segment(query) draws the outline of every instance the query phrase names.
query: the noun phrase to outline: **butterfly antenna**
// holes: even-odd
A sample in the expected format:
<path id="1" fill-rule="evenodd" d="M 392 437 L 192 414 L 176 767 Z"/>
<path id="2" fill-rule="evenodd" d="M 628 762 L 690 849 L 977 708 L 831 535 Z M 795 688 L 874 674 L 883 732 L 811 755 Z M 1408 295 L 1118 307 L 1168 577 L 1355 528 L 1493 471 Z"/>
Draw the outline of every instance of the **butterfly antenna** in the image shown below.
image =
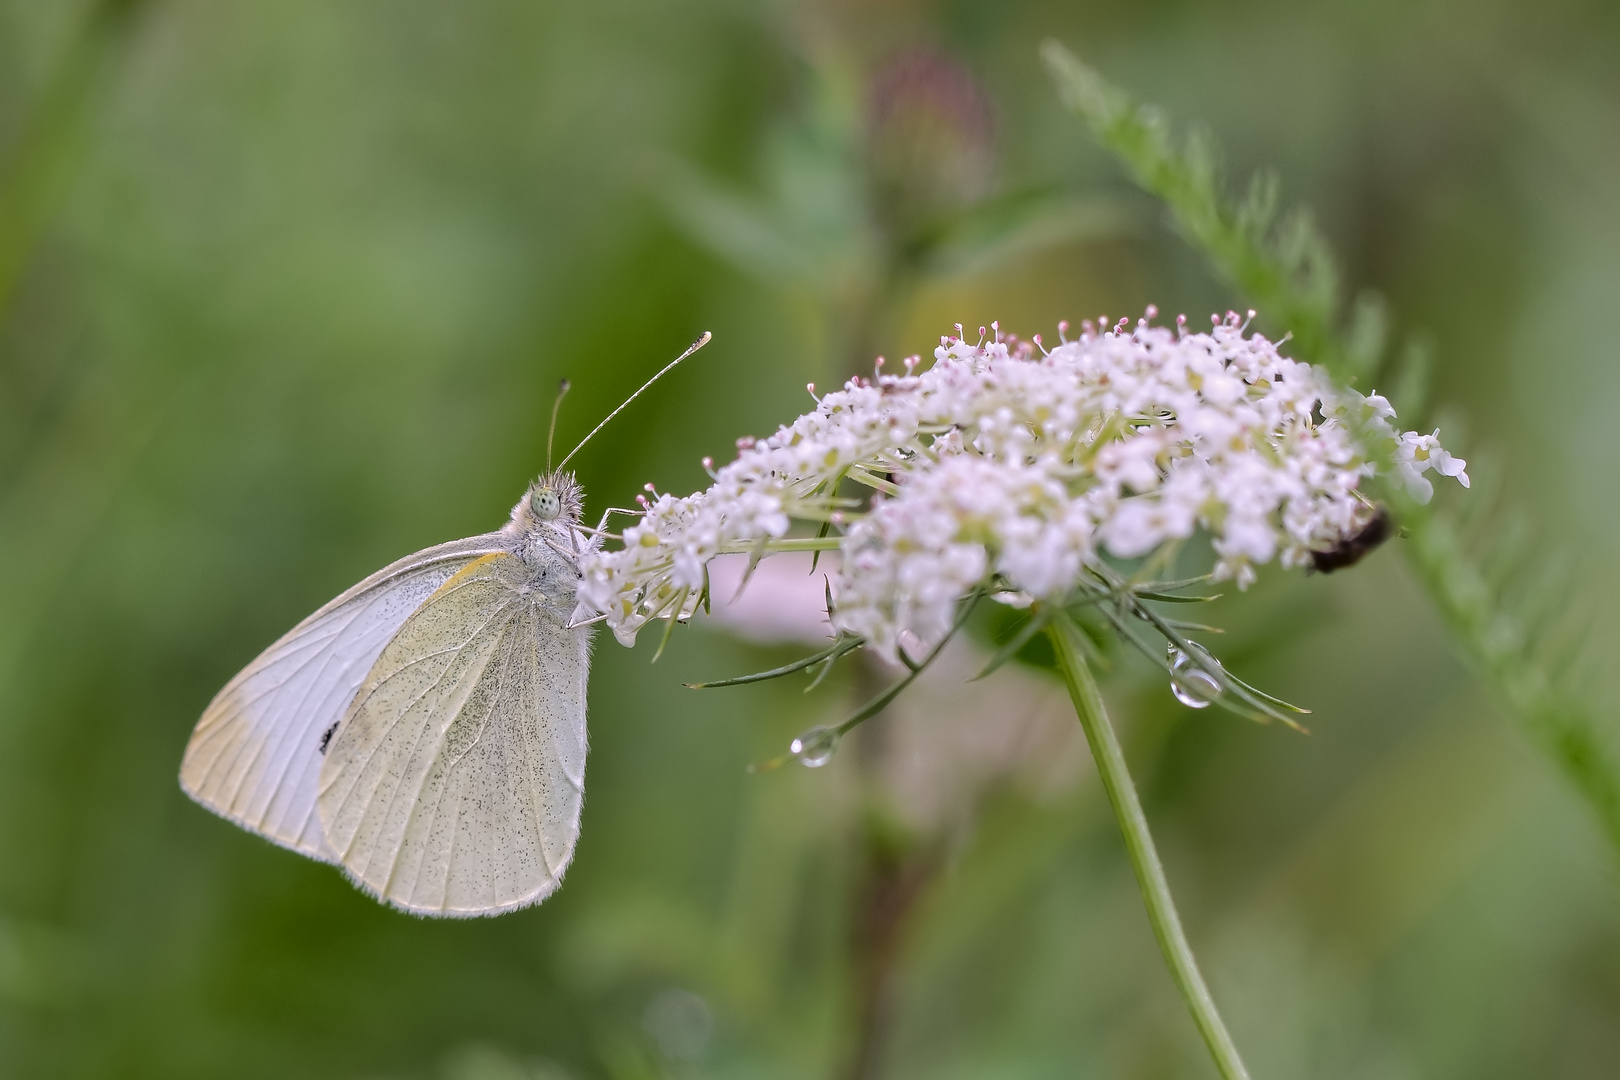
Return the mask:
<path id="1" fill-rule="evenodd" d="M 570 388 L 570 382 L 566 379 L 562 379 L 559 388 L 552 410 L 547 445 L 547 472 L 550 473 L 556 425 L 561 403 Z"/>
<path id="2" fill-rule="evenodd" d="M 556 466 L 557 470 L 563 469 L 572 458 L 596 434 L 626 407 L 662 377 L 709 342 L 712 335 L 707 331 L 684 352 L 652 377 L 613 411 L 600 423 Z"/>

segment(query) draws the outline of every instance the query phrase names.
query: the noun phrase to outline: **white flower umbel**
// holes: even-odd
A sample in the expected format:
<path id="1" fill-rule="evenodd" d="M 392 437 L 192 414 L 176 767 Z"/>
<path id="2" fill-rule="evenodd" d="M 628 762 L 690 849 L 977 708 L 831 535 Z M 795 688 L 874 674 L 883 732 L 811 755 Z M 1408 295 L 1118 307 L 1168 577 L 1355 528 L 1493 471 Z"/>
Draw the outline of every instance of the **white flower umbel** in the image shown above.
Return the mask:
<path id="1" fill-rule="evenodd" d="M 854 379 L 767 440 L 740 440 L 738 457 L 714 473 L 711 487 L 684 498 L 654 496 L 617 548 L 587 555 L 580 595 L 627 644 L 650 618 L 691 616 L 706 585 L 705 565 L 718 554 L 837 548 L 842 552 L 832 584 L 832 626 L 894 660 L 912 637 L 926 649 L 948 632 L 962 596 L 982 588 L 1009 603 L 1060 602 L 1108 577 L 1100 553 L 1134 559 L 1206 530 L 1216 556 L 1214 575 L 1246 587 L 1267 562 L 1294 568 L 1356 536 L 1378 512 L 1359 488 L 1383 466 L 1423 502 L 1433 493 L 1428 470 L 1468 483 L 1464 462 L 1443 450 L 1436 436 L 1399 431 L 1389 401 L 1337 387 L 1322 370 L 1287 358 L 1235 313 L 1213 318 L 1207 334 L 1154 325 L 1152 308 L 1135 326 L 1093 327 L 1049 350 L 993 333 L 970 343 L 960 331 L 943 339 L 923 372 Z M 789 537 L 795 520 L 820 528 L 820 536 Z"/>

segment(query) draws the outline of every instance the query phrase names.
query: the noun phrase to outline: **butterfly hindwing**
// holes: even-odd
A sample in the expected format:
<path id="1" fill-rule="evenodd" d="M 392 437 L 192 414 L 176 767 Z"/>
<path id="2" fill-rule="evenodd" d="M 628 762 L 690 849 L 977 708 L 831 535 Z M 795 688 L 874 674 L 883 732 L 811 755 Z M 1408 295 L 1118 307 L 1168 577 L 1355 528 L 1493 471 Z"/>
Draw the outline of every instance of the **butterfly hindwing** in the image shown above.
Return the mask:
<path id="1" fill-rule="evenodd" d="M 495 914 L 539 901 L 557 887 L 577 841 L 583 785 L 588 630 L 567 628 L 561 592 L 544 584 L 548 572 L 572 594 L 573 566 L 560 555 L 545 557 L 539 570 L 512 554 L 496 554 L 472 562 L 443 584 L 403 625 L 381 653 L 337 731 L 322 764 L 318 805 L 327 843 L 355 882 L 395 906 L 423 914 L 461 916 Z"/>
<path id="2" fill-rule="evenodd" d="M 218 693 L 200 719 L 187 746 L 181 770 L 182 788 L 205 807 L 277 843 L 325 861 L 335 861 L 323 838 L 315 803 L 320 766 L 331 735 L 376 659 L 412 613 L 447 580 L 473 560 L 502 548 L 501 534 L 487 534 L 426 549 L 382 569 L 319 609 L 263 652 Z"/>

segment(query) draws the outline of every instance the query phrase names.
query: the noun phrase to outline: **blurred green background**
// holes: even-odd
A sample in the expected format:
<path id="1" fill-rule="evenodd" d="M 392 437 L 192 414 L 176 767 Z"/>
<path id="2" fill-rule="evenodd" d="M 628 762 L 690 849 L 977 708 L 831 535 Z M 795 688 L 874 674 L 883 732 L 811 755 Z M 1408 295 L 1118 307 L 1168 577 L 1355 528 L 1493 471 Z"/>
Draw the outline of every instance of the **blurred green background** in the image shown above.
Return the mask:
<path id="1" fill-rule="evenodd" d="M 825 769 L 746 773 L 806 726 L 845 714 L 882 674 L 852 664 L 808 698 L 788 684 L 694 694 L 680 682 L 768 667 L 796 654 L 695 625 L 660 659 L 598 639 L 584 836 L 564 889 L 539 909 L 466 924 L 421 921 L 376 906 L 338 875 L 214 819 L 180 794 L 175 772 L 192 725 L 213 692 L 270 640 L 352 582 L 407 551 L 493 527 L 541 464 L 552 388 L 572 378 L 560 439 L 568 444 L 704 328 L 715 343 L 628 412 L 576 460 L 592 508 L 703 482 L 697 460 L 801 412 L 804 389 L 931 346 L 956 321 L 1052 335 L 1057 320 L 1160 308 L 1201 318 L 1236 302 L 1060 104 L 1035 51 L 1056 36 L 1129 90 L 1215 132 L 1235 178 L 1271 165 L 1343 254 L 1348 283 L 1386 294 L 1402 331 L 1431 335 L 1446 438 L 1522 505 L 1546 560 L 1581 566 L 1599 717 L 1613 728 L 1620 550 L 1620 372 L 1611 320 L 1620 292 L 1620 8 L 1575 0 L 1404 3 L 656 3 L 39 3 L 0 2 L 0 1077 L 408 1077 L 450 1080 L 677 1077 L 1206 1077 L 1214 1074 L 1160 962 L 1112 819 L 1073 733 L 1053 728 L 1023 749 L 975 744 L 1050 708 L 1052 686 L 1020 670 L 969 699 L 936 685 L 934 716 L 881 718 Z M 1221 658 L 1246 678 L 1315 710 L 1308 737 L 1180 707 L 1146 667 L 1123 661 L 1105 681 L 1194 943 L 1256 1078 L 1612 1077 L 1620 1073 L 1620 919 L 1614 858 L 1587 813 L 1462 662 L 1391 544 L 1348 575 L 1268 574 L 1254 591 L 1211 606 Z M 893 779 L 919 761 L 932 781 Z"/>

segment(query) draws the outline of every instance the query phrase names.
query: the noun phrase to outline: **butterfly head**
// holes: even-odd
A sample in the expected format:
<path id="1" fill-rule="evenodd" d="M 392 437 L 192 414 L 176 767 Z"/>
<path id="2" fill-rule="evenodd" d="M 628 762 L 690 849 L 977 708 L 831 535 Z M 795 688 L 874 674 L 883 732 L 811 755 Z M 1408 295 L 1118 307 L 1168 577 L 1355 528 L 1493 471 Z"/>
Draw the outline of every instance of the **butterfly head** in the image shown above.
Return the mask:
<path id="1" fill-rule="evenodd" d="M 532 483 L 514 508 L 511 515 L 513 524 L 524 531 L 539 525 L 548 525 L 563 529 L 579 524 L 582 511 L 582 489 L 571 472 L 557 471 L 544 474 Z"/>

